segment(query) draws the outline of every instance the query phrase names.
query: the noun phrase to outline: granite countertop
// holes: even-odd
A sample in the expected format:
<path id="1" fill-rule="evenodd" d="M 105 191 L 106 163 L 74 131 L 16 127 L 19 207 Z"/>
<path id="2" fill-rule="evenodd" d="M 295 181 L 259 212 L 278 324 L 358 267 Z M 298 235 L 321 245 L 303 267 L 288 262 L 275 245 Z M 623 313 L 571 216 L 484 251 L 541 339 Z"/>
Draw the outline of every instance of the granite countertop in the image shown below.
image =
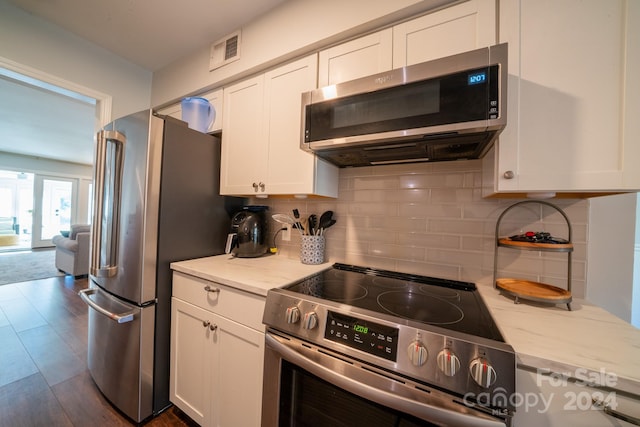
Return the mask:
<path id="1" fill-rule="evenodd" d="M 479 290 L 507 343 L 511 345 L 517 353 L 518 365 L 564 375 L 625 391 L 640 397 L 640 330 L 603 309 L 584 300 L 576 299 L 571 303 L 572 311 L 568 311 L 566 305 L 550 306 L 524 302 L 515 305 L 512 299 L 502 295 L 490 285 L 478 284 Z"/>
<path id="2" fill-rule="evenodd" d="M 226 254 L 221 255 L 171 263 L 171 269 L 180 272 L 236 288 L 265 297 L 269 289 L 285 286 L 329 268 L 333 264 L 328 262 L 317 265 L 302 264 L 299 260 L 287 258 L 279 255 L 268 255 L 256 258 L 236 258 Z"/>
<path id="3" fill-rule="evenodd" d="M 489 284 L 478 283 L 478 288 L 506 341 L 516 352 L 520 366 L 561 374 L 598 384 L 607 383 L 611 385 L 612 374 L 614 379 L 614 388 L 640 396 L 640 331 L 607 311 L 583 300 L 574 299 L 572 306 L 573 311 L 568 311 L 565 306 L 541 306 L 525 302 L 514 304 L 513 300 L 502 295 Z M 256 258 L 233 258 L 229 254 L 171 263 L 173 270 L 264 296 L 269 289 L 288 285 L 330 267 L 332 263 L 328 262 L 318 265 L 306 265 L 297 260 L 278 255 L 273 255 Z"/>

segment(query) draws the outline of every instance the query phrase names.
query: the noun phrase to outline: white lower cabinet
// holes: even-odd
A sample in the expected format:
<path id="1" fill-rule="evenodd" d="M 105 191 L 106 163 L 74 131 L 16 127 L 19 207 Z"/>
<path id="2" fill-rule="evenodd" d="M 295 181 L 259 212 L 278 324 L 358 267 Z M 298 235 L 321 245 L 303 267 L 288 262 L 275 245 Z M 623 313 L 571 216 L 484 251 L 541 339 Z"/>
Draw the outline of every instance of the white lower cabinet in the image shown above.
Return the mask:
<path id="1" fill-rule="evenodd" d="M 600 378 L 609 375 L 605 380 L 611 383 L 609 387 L 615 387 L 616 379 L 612 373 L 589 373 L 577 370 L 566 375 L 554 374 L 543 370 L 536 372 L 518 368 L 517 373 L 517 396 L 514 400 L 516 410 L 513 422 L 513 427 L 537 427 L 541 426 L 556 427 L 578 426 L 583 427 L 629 427 L 636 425 L 604 412 L 601 407 L 593 404 L 593 400 L 603 401 L 620 416 L 631 416 L 637 420 L 640 416 L 640 401 L 630 397 L 625 393 L 619 392 L 614 388 L 595 388 L 588 385 L 593 376 Z M 569 376 L 577 373 L 578 378 L 573 378 Z"/>
<path id="2" fill-rule="evenodd" d="M 265 298 L 215 283 L 174 272 L 174 288 L 172 302 L 170 396 L 171 402 L 202 426 L 230 427 L 237 426 L 258 427 L 261 422 L 262 388 L 264 347 L 264 330 L 260 324 Z"/>

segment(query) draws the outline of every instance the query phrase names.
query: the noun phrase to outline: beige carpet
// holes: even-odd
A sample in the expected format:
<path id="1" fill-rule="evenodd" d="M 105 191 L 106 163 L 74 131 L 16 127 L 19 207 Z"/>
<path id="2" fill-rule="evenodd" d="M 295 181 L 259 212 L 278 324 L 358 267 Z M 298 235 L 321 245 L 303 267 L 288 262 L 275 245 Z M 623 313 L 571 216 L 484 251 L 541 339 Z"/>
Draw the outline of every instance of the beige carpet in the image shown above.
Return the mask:
<path id="1" fill-rule="evenodd" d="M 0 285 L 65 275 L 55 268 L 55 249 L 41 249 L 37 250 L 22 252 L 12 252 L 0 253 Z"/>

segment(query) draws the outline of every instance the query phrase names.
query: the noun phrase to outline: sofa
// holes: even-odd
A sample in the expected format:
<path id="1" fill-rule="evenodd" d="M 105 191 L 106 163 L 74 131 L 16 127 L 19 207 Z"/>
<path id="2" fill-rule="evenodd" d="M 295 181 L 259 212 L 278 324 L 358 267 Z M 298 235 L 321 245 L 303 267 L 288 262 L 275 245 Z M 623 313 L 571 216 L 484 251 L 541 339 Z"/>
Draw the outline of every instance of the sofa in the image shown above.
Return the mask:
<path id="1" fill-rule="evenodd" d="M 53 237 L 52 241 L 55 246 L 55 267 L 59 270 L 75 277 L 88 275 L 89 267 L 90 243 L 90 225 L 84 224 L 71 225 L 68 237 L 61 235 L 57 235 Z"/>

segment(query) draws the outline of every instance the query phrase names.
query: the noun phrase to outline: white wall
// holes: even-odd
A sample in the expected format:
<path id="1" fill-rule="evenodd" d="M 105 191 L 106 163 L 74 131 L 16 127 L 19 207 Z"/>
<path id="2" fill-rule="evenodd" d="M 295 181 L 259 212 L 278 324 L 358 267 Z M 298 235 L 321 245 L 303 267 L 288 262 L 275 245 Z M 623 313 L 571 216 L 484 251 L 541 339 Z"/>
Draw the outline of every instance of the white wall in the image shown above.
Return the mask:
<path id="1" fill-rule="evenodd" d="M 626 321 L 631 322 L 632 315 L 634 268 L 634 259 L 636 235 L 636 226 L 637 194 L 633 193 L 602 197 L 597 197 L 590 200 L 589 219 L 589 247 L 587 261 L 587 287 L 586 298 Z"/>
<path id="2" fill-rule="evenodd" d="M 151 105 L 155 107 L 164 106 L 185 96 L 220 86 L 234 80 L 293 58 L 361 34 L 402 19 L 449 4 L 458 0 L 322 0 L 297 0 L 285 2 L 279 7 L 269 12 L 243 28 L 241 38 L 240 59 L 213 71 L 209 71 L 209 46 L 201 49 L 154 73 Z"/>
<path id="3" fill-rule="evenodd" d="M 150 107 L 152 73 L 108 51 L 23 11 L 4 0 L 0 0 L 0 57 L 56 77 L 111 96 L 112 100 L 112 118 L 120 117 Z M 96 31 L 108 31 L 108 28 L 100 28 L 96 22 Z"/>

